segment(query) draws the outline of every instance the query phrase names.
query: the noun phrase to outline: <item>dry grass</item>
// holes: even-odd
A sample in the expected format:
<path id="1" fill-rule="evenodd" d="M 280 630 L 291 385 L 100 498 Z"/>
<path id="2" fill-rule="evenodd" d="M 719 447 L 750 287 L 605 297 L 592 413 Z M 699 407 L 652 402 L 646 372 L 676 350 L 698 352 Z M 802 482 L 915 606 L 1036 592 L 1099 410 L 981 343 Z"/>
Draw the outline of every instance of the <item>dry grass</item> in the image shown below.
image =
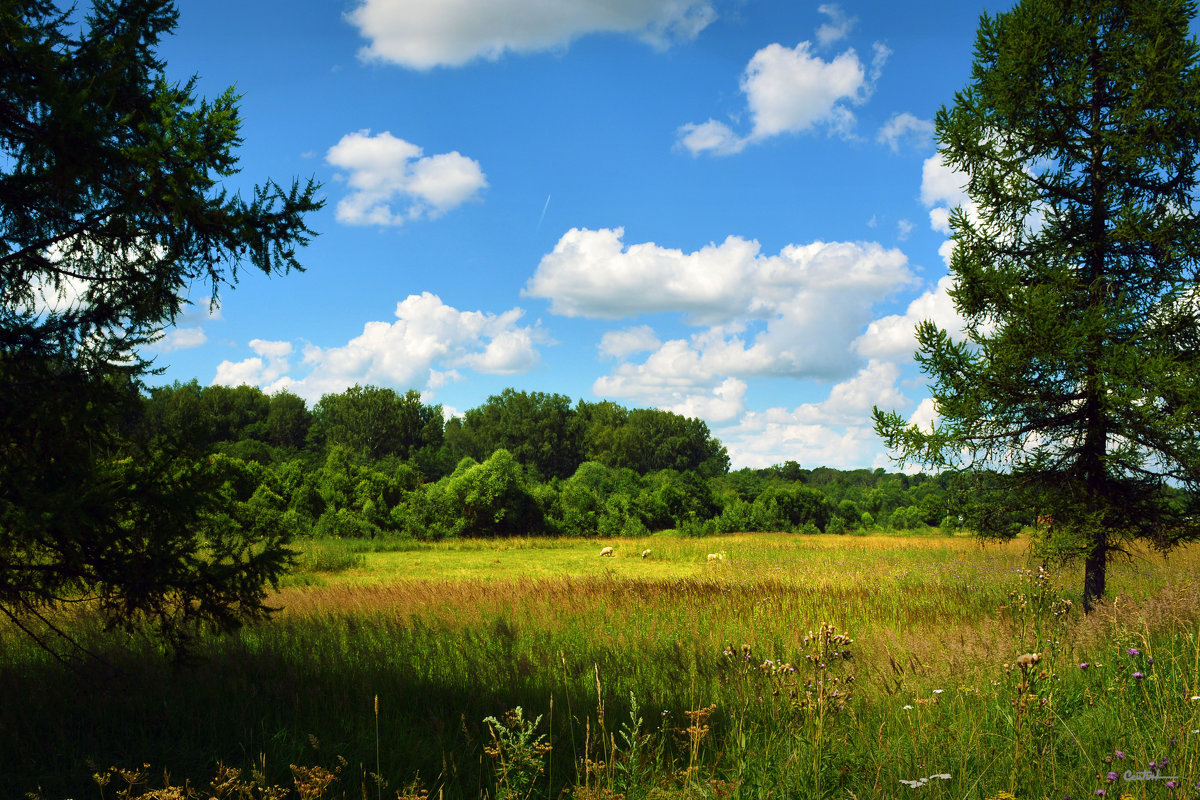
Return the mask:
<path id="1" fill-rule="evenodd" d="M 1112 599 L 1085 620 L 1076 610 L 1055 616 L 1082 583 L 1078 568 L 1040 577 L 1026 541 L 984 546 L 967 537 L 808 537 L 745 534 L 696 540 L 659 537 L 612 541 L 617 558 L 599 559 L 600 542 L 518 540 L 430 545 L 402 552 L 364 552 L 364 566 L 313 586 L 291 586 L 272 599 L 282 609 L 273 622 L 248 628 L 235 638 L 206 640 L 196 666 L 172 669 L 152 652 L 114 658 L 125 674 L 80 684 L 7 636 L 0 643 L 0 690 L 15 701 L 0 709 L 0 751 L 19 752 L 0 788 L 18 794 L 41 783 L 81 797 L 94 763 L 159 764 L 199 781 L 216 761 L 255 766 L 281 786 L 290 779 L 287 764 L 332 764 L 341 754 L 362 777 L 381 749 L 381 774 L 419 794 L 421 781 L 449 797 L 479 797 L 496 789 L 484 747 L 495 745 L 482 721 L 521 705 L 554 744 L 538 797 L 574 784 L 587 796 L 751 797 L 782 785 L 845 796 L 890 798 L 902 791 L 947 797 L 1091 795 L 1105 755 L 1118 748 L 1144 759 L 1165 754 L 1172 737 L 1180 768 L 1200 772 L 1199 704 L 1187 699 L 1200 692 L 1200 546 L 1162 556 L 1142 549 L 1110 568 Z M 853 635 L 853 693 L 845 712 L 820 720 L 786 701 L 796 687 L 760 675 L 759 660 L 799 664 L 823 622 Z M 615 732 L 638 703 L 646 763 L 635 762 Z M 1023 671 L 1009 666 L 1026 652 L 1043 652 L 1046 678 L 1022 689 Z M 1131 647 L 1155 657 L 1146 681 L 1132 679 Z M 755 660 L 733 675 L 723 653 L 746 644 Z M 712 707 L 702 743 L 688 737 L 690 714 Z M 911 790 L 903 783 L 935 773 L 956 776 Z M 341 783 L 329 796 L 359 796 Z M 709 563 L 705 554 L 720 550 L 728 559 Z"/>

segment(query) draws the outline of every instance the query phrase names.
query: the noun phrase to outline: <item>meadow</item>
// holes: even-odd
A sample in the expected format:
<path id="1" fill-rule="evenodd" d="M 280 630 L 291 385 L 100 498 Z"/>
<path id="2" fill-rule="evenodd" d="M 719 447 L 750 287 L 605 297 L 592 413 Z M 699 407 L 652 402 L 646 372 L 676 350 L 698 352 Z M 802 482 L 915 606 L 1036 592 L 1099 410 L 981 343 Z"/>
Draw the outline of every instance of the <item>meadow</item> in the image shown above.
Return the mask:
<path id="1" fill-rule="evenodd" d="M 295 571 L 272 599 L 276 616 L 230 636 L 201 638 L 188 661 L 175 662 L 150 638 L 100 632 L 84 610 L 58 620 L 95 654 L 63 666 L 7 628 L 0 639 L 0 797 L 205 798 L 689 798 L 967 798 L 1200 797 L 1200 546 L 1162 554 L 1138 550 L 1109 567 L 1109 599 L 1087 618 L 1079 610 L 1080 571 L 1041 564 L 1026 540 L 984 545 L 969 536 L 740 534 L 696 539 L 661 534 L 631 539 L 513 539 L 440 542 L 309 540 Z"/>

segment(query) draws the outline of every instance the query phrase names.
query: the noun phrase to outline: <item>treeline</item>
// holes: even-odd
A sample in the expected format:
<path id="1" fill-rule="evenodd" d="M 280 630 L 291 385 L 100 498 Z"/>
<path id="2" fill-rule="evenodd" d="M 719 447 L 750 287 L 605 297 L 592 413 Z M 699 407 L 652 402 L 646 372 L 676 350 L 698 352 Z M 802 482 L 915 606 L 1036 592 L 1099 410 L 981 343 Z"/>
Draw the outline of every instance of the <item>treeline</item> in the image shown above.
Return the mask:
<path id="1" fill-rule="evenodd" d="M 285 391 L 268 396 L 256 387 L 201 386 L 196 381 L 151 389 L 141 400 L 139 414 L 126 421 L 126 438 L 150 448 L 201 454 L 222 478 L 225 496 L 249 518 L 279 519 L 294 534 L 344 537 L 403 536 L 426 540 L 460 536 L 558 535 L 565 536 L 634 536 L 671 527 L 692 534 L 744 531 L 848 532 L 857 530 L 956 525 L 953 474 L 911 476 L 876 470 L 803 469 L 793 461 L 767 469 L 730 471 L 728 453 L 702 421 L 655 409 L 628 409 L 610 402 L 573 402 L 563 395 L 507 390 L 461 416 L 445 420 L 441 406 L 422 403 L 419 393 L 369 386 L 324 396 L 310 409 L 302 398 Z"/>

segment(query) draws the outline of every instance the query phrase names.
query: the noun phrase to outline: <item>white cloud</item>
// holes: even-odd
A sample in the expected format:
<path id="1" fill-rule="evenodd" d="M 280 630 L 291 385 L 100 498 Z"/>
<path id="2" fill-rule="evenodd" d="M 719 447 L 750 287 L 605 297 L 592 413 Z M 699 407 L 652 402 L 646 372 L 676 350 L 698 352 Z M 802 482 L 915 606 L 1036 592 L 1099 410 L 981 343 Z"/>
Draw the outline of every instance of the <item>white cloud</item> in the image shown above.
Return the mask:
<path id="1" fill-rule="evenodd" d="M 906 219 L 900 219 L 897 224 L 897 232 L 898 238 L 902 241 L 906 241 L 910 236 L 915 227 L 913 223 Z"/>
<path id="2" fill-rule="evenodd" d="M 908 421 L 910 425 L 915 425 L 922 430 L 930 432 L 940 419 L 935 401 L 931 398 L 924 398 L 910 417 Z"/>
<path id="3" fill-rule="evenodd" d="M 823 4 L 818 7 L 818 12 L 828 17 L 829 21 L 820 25 L 816 32 L 817 40 L 822 47 L 827 46 L 846 37 L 857 22 L 857 18 L 847 16 L 836 3 Z"/>
<path id="4" fill-rule="evenodd" d="M 152 347 L 155 351 L 165 353 L 177 350 L 188 349 L 203 346 L 207 341 L 207 336 L 202 327 L 176 327 L 167 331 Z"/>
<path id="5" fill-rule="evenodd" d="M 678 131 L 678 144 L 693 154 L 727 155 L 738 152 L 748 145 L 785 133 L 800 133 L 823 127 L 834 133 L 848 135 L 856 122 L 851 106 L 862 104 L 869 98 L 890 51 L 881 44 L 874 45 L 874 58 L 869 71 L 852 48 L 827 61 L 812 53 L 812 42 L 803 41 L 791 49 L 774 42 L 756 52 L 743 72 L 739 86 L 745 95 L 752 122 L 751 133 L 741 138 L 727 125 L 711 119 L 704 123 L 682 125 Z"/>
<path id="6" fill-rule="evenodd" d="M 622 360 L 609 373 L 594 382 L 596 395 L 622 398 L 720 422 L 744 412 L 746 378 L 783 377 L 835 380 L 849 376 L 862 362 L 849 347 L 872 319 L 872 306 L 894 291 L 915 281 L 902 252 L 872 243 L 821 242 L 787 246 L 777 255 L 761 255 L 759 243 L 734 237 L 689 253 L 648 243 L 624 245 L 622 230 L 572 229 L 560 239 L 553 252 L 542 259 L 524 294 L 549 299 L 553 313 L 614 319 L 655 312 L 685 313 L 691 323 L 703 328 L 691 336 L 662 342 L 647 325 L 605 333 L 599 352 Z M 837 390 L 837 405 L 847 409 L 857 408 L 850 390 L 858 384 L 848 384 Z M 639 363 L 623 360 L 640 352 L 649 352 Z M 874 365 L 866 381 L 877 379 L 882 366 Z"/>
<path id="7" fill-rule="evenodd" d="M 717 17 L 710 0 L 589 0 L 585 2 L 548 2 L 544 0 L 363 0 L 346 16 L 370 43 L 359 51 L 362 59 L 395 63 L 412 69 L 428 69 L 438 66 L 459 66 L 479 58 L 497 60 L 507 52 L 524 53 L 563 48 L 581 36 L 601 32 L 632 34 L 659 48 L 680 40 L 691 40 Z"/>
<path id="8" fill-rule="evenodd" d="M 345 179 L 351 191 L 337 205 L 336 218 L 343 223 L 357 225 L 395 225 L 423 217 L 435 217 L 474 198 L 489 184 L 478 162 L 455 152 L 423 157 L 423 149 L 386 131 L 374 136 L 366 129 L 345 136 L 326 152 L 326 162 L 349 172 Z"/>
<path id="9" fill-rule="evenodd" d="M 678 144 L 694 155 L 705 153 L 716 155 L 726 155 L 738 153 L 749 143 L 748 139 L 738 136 L 727 124 L 710 119 L 704 123 L 697 124 L 689 123 L 680 127 L 678 131 Z"/>
<path id="10" fill-rule="evenodd" d="M 208 323 L 220 321 L 222 317 L 219 304 L 210 295 L 197 302 L 188 298 L 188 303 L 160 339 L 147 347 L 150 352 L 164 353 L 200 347 L 207 343 L 208 339 L 205 327 Z"/>
<path id="11" fill-rule="evenodd" d="M 926 148 L 932 145 L 935 128 L 932 121 L 920 119 L 908 112 L 903 112 L 894 115 L 883 125 L 877 135 L 877 141 L 886 144 L 894 151 L 898 151 L 902 145 L 920 149 Z"/>
<path id="12" fill-rule="evenodd" d="M 275 383 L 285 376 L 290 368 L 289 357 L 293 349 L 290 342 L 254 339 L 249 342 L 250 348 L 259 355 L 239 362 L 223 361 L 218 365 L 217 373 L 212 383 L 216 385 L 236 386 L 245 384 L 262 386 Z"/>
<path id="13" fill-rule="evenodd" d="M 549 299 L 554 314 L 618 319 L 648 312 L 685 312 L 694 324 L 719 325 L 756 320 L 818 320 L 825 325 L 825 316 L 846 314 L 857 319 L 872 303 L 915 280 L 901 251 L 863 242 L 816 242 L 806 245 L 788 245 L 776 256 L 761 255 L 759 242 L 734 236 L 691 252 L 662 247 L 652 242 L 624 245 L 624 229 L 572 229 L 562 236 L 552 252 L 543 257 L 522 294 Z"/>
<path id="14" fill-rule="evenodd" d="M 719 422 L 730 420 L 744 412 L 746 383 L 736 378 L 718 376 L 701 365 L 698 355 L 681 340 L 666 343 L 642 365 L 622 364 L 613 375 L 603 376 L 595 381 L 592 392 L 601 397 L 614 397 L 634 400 L 641 406 L 652 406 L 684 415 Z"/>
<path id="15" fill-rule="evenodd" d="M 341 391 L 355 383 L 383 385 L 402 389 L 435 390 L 460 377 L 457 366 L 491 374 L 512 374 L 529 370 L 541 361 L 536 346 L 548 339 L 540 327 L 517 324 L 524 312 L 519 307 L 500 314 L 459 310 L 443 303 L 439 297 L 427 292 L 410 296 L 396 305 L 396 322 L 371 321 L 364 325 L 363 333 L 341 346 L 324 348 L 309 344 L 303 350 L 302 365 L 308 372 L 302 377 L 294 377 L 287 358 L 293 350 L 291 343 L 254 340 L 250 344 L 259 357 L 219 365 L 215 383 L 253 383 L 272 391 L 285 388 L 313 402 L 326 393 Z"/>
<path id="16" fill-rule="evenodd" d="M 961 205 L 970 210 L 971 203 L 966 191 L 967 177 L 945 163 L 939 152 L 925 160 L 923 167 L 921 197 L 923 204 L 930 208 L 931 228 L 948 236 L 950 232 L 948 219 L 950 211 Z"/>
<path id="17" fill-rule="evenodd" d="M 635 327 L 607 332 L 603 335 L 599 348 L 602 355 L 619 358 L 624 358 L 635 353 L 651 351 L 659 347 L 661 342 L 652 329 L 647 324 Z"/>
<path id="18" fill-rule="evenodd" d="M 736 424 L 713 431 L 727 448 L 734 463 L 740 466 L 764 467 L 791 459 L 807 465 L 858 468 L 877 459 L 879 441 L 869 420 L 870 409 L 876 405 L 885 408 L 906 404 L 907 400 L 896 387 L 900 369 L 891 363 L 871 361 L 851 379 L 833 386 L 826 401 L 801 405 L 794 409 L 774 408 L 746 413 Z"/>
<path id="19" fill-rule="evenodd" d="M 902 359 L 910 357 L 916 348 L 915 329 L 918 323 L 925 320 L 931 320 L 940 328 L 949 332 L 952 338 L 960 340 L 964 337 L 962 320 L 955 310 L 953 300 L 948 294 L 953 285 L 953 277 L 945 274 L 935 288 L 925 292 L 910 303 L 903 315 L 889 315 L 871 322 L 867 329 L 853 344 L 853 350 L 865 358 Z"/>
<path id="20" fill-rule="evenodd" d="M 646 312 L 669 310 L 689 312 L 694 318 L 719 320 L 745 313 L 750 300 L 745 279 L 756 270 L 759 243 L 732 236 L 719 245 L 712 244 L 690 254 L 648 243 L 623 246 L 624 228 L 592 230 L 575 228 L 562 236 L 551 253 L 544 256 L 522 294 L 551 300 L 551 311 L 568 316 L 619 318 Z"/>

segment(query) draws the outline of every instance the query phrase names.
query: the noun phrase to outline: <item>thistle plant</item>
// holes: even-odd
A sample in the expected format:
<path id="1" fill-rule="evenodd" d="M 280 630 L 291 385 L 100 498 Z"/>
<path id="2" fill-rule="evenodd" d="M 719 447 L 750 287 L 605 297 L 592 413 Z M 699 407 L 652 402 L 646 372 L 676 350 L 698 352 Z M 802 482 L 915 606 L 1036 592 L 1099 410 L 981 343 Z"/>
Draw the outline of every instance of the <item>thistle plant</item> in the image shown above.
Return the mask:
<path id="1" fill-rule="evenodd" d="M 784 727 L 810 745 L 812 753 L 812 774 L 815 787 L 820 792 L 824 743 L 829 728 L 846 714 L 856 678 L 847 668 L 853 657 L 851 648 L 855 641 L 846 632 L 838 632 L 833 625 L 826 623 L 803 638 L 801 652 L 794 662 L 768 658 L 757 663 L 750 645 L 743 645 L 739 651 L 730 646 L 723 653 L 729 679 L 743 706 L 735 735 L 744 738 L 744 716 L 752 705 L 757 705 L 770 720 L 771 727 Z"/>
<path id="2" fill-rule="evenodd" d="M 491 716 L 483 718 L 488 727 L 492 742 L 484 746 L 484 752 L 493 760 L 497 785 L 496 800 L 523 800 L 531 795 L 533 787 L 544 770 L 545 759 L 552 750 L 552 745 L 546 742 L 544 734 L 534 735 L 542 717 L 529 721 L 524 716 L 523 709 L 519 706 L 506 713 L 503 722 Z"/>

